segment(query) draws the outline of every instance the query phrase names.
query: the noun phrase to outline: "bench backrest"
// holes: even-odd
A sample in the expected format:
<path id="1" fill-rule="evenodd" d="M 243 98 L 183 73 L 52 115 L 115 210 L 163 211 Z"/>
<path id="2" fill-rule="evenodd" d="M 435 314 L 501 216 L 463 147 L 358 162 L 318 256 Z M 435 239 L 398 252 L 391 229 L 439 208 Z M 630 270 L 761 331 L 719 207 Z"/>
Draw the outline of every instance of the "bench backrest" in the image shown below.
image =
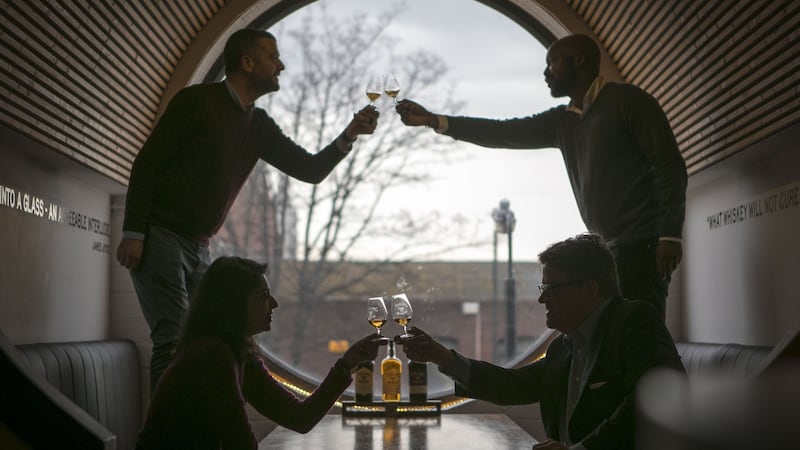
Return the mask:
<path id="1" fill-rule="evenodd" d="M 695 342 L 677 342 L 676 347 L 689 376 L 701 374 L 711 374 L 715 372 L 724 372 L 729 375 L 740 377 L 747 377 L 755 374 L 762 369 L 772 348 L 767 346 L 758 346 L 735 344 L 701 343 Z"/>
<path id="2" fill-rule="evenodd" d="M 127 340 L 28 344 L 16 346 L 30 365 L 34 373 L 42 377 L 111 432 L 117 436 L 117 449 L 124 450 L 133 449 L 142 423 L 142 403 L 139 355 L 134 343 Z"/>

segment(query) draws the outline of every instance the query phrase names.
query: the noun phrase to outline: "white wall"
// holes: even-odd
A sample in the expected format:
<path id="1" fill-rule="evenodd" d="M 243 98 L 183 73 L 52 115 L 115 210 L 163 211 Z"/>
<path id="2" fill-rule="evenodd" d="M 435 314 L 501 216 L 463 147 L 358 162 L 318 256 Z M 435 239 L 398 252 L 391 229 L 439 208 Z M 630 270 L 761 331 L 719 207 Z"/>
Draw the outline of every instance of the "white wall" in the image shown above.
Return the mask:
<path id="1" fill-rule="evenodd" d="M 0 127 L 0 313 L 0 329 L 15 344 L 35 342 L 104 339 L 108 331 L 109 252 L 110 236 L 109 189 L 114 187 L 73 162 L 4 127 Z"/>
<path id="2" fill-rule="evenodd" d="M 774 346 L 800 317 L 800 197 L 800 125 L 794 125 L 741 153 L 690 179 L 685 230 L 685 259 L 682 270 L 683 326 L 685 341 L 730 342 Z"/>

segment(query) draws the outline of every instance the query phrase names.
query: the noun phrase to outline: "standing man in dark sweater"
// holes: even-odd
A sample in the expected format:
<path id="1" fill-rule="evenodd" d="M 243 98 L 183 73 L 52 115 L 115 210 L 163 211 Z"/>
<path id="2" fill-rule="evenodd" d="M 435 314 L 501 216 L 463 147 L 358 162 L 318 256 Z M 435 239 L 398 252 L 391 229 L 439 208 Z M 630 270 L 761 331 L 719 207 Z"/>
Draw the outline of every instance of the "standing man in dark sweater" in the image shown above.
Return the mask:
<path id="1" fill-rule="evenodd" d="M 179 91 L 172 100 L 134 161 L 129 182 L 122 240 L 117 251 L 117 260 L 130 271 L 142 310 L 150 328 L 153 347 L 150 370 L 152 390 L 173 356 L 182 319 L 187 309 L 190 292 L 210 264 L 208 245 L 210 238 L 218 231 L 238 193 L 259 158 L 291 176 L 309 183 L 320 183 L 348 153 L 359 134 L 372 134 L 377 124 L 378 112 L 374 107 L 367 107 L 358 112 L 340 135 L 330 144 L 313 155 L 287 137 L 269 115 L 254 104 L 260 96 L 279 89 L 278 77 L 283 69 L 275 37 L 264 30 L 243 29 L 231 34 L 224 48 L 226 79 L 222 82 L 190 86 Z"/>
<path id="2" fill-rule="evenodd" d="M 545 78 L 553 97 L 569 96 L 571 103 L 529 117 L 506 120 L 495 120 L 437 115 L 409 100 L 400 102 L 397 109 L 404 123 L 411 126 L 428 126 L 445 135 L 486 147 L 522 149 L 557 148 L 561 150 L 580 213 L 588 230 L 602 236 L 608 243 L 616 259 L 622 293 L 625 298 L 644 300 L 653 304 L 663 320 L 665 316 L 665 303 L 670 275 L 682 258 L 681 238 L 685 212 L 686 167 L 666 116 L 654 98 L 633 85 L 606 82 L 599 74 L 600 53 L 596 43 L 586 35 L 573 35 L 559 40 L 548 49 Z"/>

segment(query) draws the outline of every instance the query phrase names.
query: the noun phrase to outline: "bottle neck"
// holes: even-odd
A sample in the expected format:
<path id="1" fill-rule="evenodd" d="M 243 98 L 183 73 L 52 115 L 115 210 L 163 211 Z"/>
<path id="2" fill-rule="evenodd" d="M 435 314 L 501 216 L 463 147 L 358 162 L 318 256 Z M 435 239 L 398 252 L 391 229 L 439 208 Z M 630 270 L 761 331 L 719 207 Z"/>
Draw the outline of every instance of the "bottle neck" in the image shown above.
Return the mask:
<path id="1" fill-rule="evenodd" d="M 394 341 L 390 340 L 387 345 L 388 345 L 388 357 L 393 358 L 395 357 L 395 348 Z"/>

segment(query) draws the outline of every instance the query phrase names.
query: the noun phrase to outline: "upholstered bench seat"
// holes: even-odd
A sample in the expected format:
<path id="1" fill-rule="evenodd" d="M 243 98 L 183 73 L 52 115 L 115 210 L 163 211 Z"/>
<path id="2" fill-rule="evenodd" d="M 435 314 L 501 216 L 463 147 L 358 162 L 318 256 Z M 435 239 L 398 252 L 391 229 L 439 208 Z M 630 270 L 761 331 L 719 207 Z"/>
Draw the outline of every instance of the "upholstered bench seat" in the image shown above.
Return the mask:
<path id="1" fill-rule="evenodd" d="M 760 346 L 733 344 L 703 343 L 697 342 L 677 342 L 676 347 L 689 376 L 719 372 L 738 377 L 747 377 L 756 373 L 761 369 L 773 347 Z"/>
<path id="2" fill-rule="evenodd" d="M 116 449 L 121 450 L 133 449 L 142 423 L 142 397 L 140 379 L 140 362 L 137 348 L 133 342 L 126 340 L 25 344 L 16 347 L 29 364 L 34 374 L 46 379 L 49 383 L 116 436 Z"/>

